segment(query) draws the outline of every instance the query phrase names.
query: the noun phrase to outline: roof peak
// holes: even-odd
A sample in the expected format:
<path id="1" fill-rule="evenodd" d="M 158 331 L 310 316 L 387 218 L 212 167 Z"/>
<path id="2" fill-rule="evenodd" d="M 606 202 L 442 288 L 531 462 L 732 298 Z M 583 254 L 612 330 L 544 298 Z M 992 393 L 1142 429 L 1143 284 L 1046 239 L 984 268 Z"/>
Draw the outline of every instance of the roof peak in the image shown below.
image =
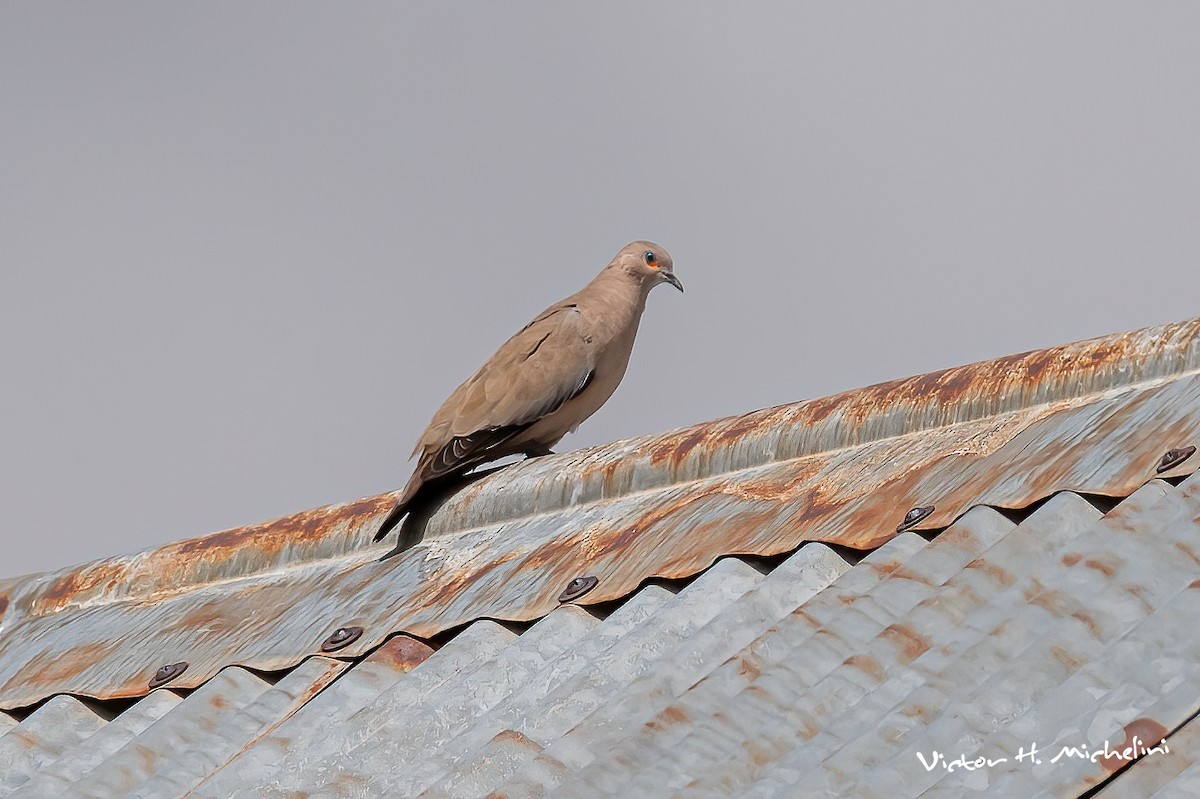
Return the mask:
<path id="1" fill-rule="evenodd" d="M 368 629 L 351 653 L 365 652 L 395 630 L 425 636 L 481 617 L 529 619 L 546 613 L 570 578 L 587 574 L 601 579 L 588 602 L 621 597 L 649 576 L 687 576 L 732 551 L 774 555 L 813 539 L 870 549 L 891 537 L 911 507 L 934 505 L 918 527 L 941 528 L 976 503 L 1018 507 L 1062 489 L 1122 495 L 1149 479 L 1161 453 L 1198 437 L 1200 320 L 1191 320 L 1001 358 L 505 467 L 457 493 L 431 517 L 424 541 L 394 561 L 372 562 L 387 545 L 369 546 L 370 535 L 394 498 L 389 493 L 62 570 L 0 582 L 0 707 L 14 707 L 58 689 L 98 696 L 132 696 L 146 689 L 139 670 L 174 660 L 189 660 L 188 684 L 196 684 L 230 661 L 275 669 L 295 662 L 337 627 L 353 623 Z M 92 641 L 87 658 L 72 656 L 81 639 Z M 102 622 L 106 642 L 80 628 Z M 113 659 L 130 665 L 114 680 Z"/>

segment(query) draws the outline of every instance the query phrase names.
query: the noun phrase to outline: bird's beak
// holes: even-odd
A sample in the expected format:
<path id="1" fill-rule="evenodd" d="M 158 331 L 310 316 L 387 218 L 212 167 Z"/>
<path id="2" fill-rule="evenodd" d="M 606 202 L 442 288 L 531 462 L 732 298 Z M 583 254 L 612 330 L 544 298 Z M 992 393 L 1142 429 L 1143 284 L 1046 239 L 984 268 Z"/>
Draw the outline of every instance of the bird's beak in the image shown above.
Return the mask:
<path id="1" fill-rule="evenodd" d="M 672 272 L 664 271 L 660 272 L 664 281 L 670 284 L 681 292 L 684 292 L 684 286 L 677 276 L 675 276 Z"/>

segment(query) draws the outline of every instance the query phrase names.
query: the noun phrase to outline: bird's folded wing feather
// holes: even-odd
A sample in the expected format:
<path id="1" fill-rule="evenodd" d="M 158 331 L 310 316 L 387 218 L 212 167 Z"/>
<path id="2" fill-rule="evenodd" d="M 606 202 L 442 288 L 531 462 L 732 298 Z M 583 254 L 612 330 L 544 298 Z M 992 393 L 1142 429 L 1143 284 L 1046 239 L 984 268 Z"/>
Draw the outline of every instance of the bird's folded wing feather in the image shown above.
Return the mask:
<path id="1" fill-rule="evenodd" d="M 437 412 L 413 453 L 421 452 L 421 465 L 428 476 L 433 477 L 484 459 L 488 453 L 540 419 L 552 413 L 585 388 L 590 379 L 595 363 L 594 353 L 584 333 L 579 310 L 573 303 L 567 302 L 546 310 L 510 339 L 470 378 L 456 389 Z"/>

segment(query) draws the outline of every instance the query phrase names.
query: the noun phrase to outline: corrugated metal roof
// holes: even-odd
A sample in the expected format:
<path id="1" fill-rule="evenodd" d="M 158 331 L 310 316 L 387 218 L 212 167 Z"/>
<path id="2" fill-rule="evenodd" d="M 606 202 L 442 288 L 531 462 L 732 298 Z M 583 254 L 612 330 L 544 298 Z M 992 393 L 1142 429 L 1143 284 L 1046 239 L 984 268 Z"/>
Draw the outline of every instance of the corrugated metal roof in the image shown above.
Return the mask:
<path id="1" fill-rule="evenodd" d="M 931 541 L 911 532 L 898 536 L 853 566 L 822 544 L 808 544 L 777 565 L 727 557 L 684 586 L 651 583 L 603 614 L 565 605 L 522 632 L 485 619 L 471 624 L 436 651 L 400 635 L 358 663 L 312 657 L 274 683 L 239 667 L 228 668 L 183 700 L 161 688 L 109 721 L 77 699 L 57 696 L 0 738 L 6 796 L 180 797 L 553 796 L 958 796 L 984 788 L 1003 796 L 1078 796 L 1109 779 L 1101 795 L 1146 796 L 1159 789 L 1182 795 L 1194 779 L 1193 718 L 1200 706 L 1200 638 L 1186 635 L 1200 606 L 1200 476 L 1174 487 L 1158 479 L 1105 513 L 1075 493 L 1060 493 L 1017 520 L 985 506 L 974 509 Z M 1167 753 L 1150 753 L 1136 763 L 1057 754 L 1064 748 L 1150 747 L 1177 727 Z M 924 767 L 937 751 L 945 759 L 991 757 L 993 766 L 972 771 Z M 1036 743 L 1040 763 L 1015 759 Z"/>
<path id="2" fill-rule="evenodd" d="M 1200 795 L 1200 724 L 1193 718 L 1169 737 L 1170 756 L 1144 758 L 1120 774 L 1096 795 L 1103 799 L 1145 799 L 1149 797 L 1180 797 L 1186 799 Z"/>
<path id="3" fill-rule="evenodd" d="M 0 797 L 719 796 L 955 796 L 986 790 L 1002 796 L 1193 795 L 1200 773 L 1191 744 L 1200 710 L 1200 638 L 1189 635 L 1200 594 L 1200 476 L 1179 481 L 1195 464 L 1188 459 L 1153 478 L 1164 451 L 1195 443 L 1200 411 L 1195 322 L 1088 342 L 920 378 L 506 469 L 473 485 L 436 514 L 429 537 L 395 566 L 370 564 L 383 547 L 355 549 L 388 502 L 381 497 L 75 569 L 6 582 L 0 659 L 13 712 L 0 714 Z M 1056 754 L 1064 747 L 1151 747 L 1165 734 L 1171 750 L 1128 760 Z M 543 599 L 578 573 L 601 579 L 586 608 Z M 368 627 L 362 639 L 331 657 L 314 651 L 331 629 L 348 624 Z M 908 507 L 937 505 L 923 524 L 946 530 L 895 533 Z M 193 660 L 184 677 L 146 694 L 157 665 Z M 103 696 L 140 695 L 135 702 L 47 694 L 66 685 Z M 186 579 L 166 590 L 165 553 L 176 554 Z M 802 541 L 821 538 L 875 548 L 859 563 L 853 551 Z M 958 757 L 993 759 L 984 768 L 945 768 Z M 138 658 L 148 661 L 136 685 L 122 673 Z M 1042 763 L 1016 756 L 1036 742 Z M 534 509 L 518 519 L 516 496 Z"/>
<path id="4" fill-rule="evenodd" d="M 941 528 L 976 504 L 1019 508 L 1062 489 L 1123 496 L 1152 476 L 1163 452 L 1200 438 L 1200 319 L 968 366 L 611 445 L 514 465 L 482 479 L 453 497 L 431 519 L 427 539 L 399 558 L 375 564 L 383 548 L 366 542 L 392 498 L 386 495 L 61 571 L 1 583 L 0 708 L 24 708 L 58 692 L 103 698 L 143 696 L 158 667 L 182 661 L 191 664 L 171 685 L 197 687 L 230 663 L 267 671 L 295 666 L 337 627 L 361 626 L 366 632 L 342 653 L 363 655 L 398 630 L 425 638 L 482 618 L 529 620 L 546 615 L 570 579 L 591 574 L 600 584 L 584 601 L 603 602 L 625 597 L 648 577 L 688 577 L 728 553 L 776 554 L 813 539 L 869 549 L 891 538 L 911 507 L 934 506 L 917 527 Z"/>

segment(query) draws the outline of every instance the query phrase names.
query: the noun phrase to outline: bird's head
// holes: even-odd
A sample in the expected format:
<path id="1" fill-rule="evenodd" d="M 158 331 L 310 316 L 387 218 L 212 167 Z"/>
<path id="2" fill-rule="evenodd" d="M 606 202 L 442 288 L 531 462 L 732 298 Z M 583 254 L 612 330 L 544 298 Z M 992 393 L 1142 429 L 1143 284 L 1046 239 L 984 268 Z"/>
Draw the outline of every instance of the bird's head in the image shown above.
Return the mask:
<path id="1" fill-rule="evenodd" d="M 684 288 L 682 283 L 673 271 L 673 262 L 668 252 L 660 245 L 647 241 L 636 241 L 626 245 L 617 255 L 612 264 L 620 267 L 623 271 L 637 279 L 649 288 L 662 283 L 668 283 L 683 293 Z"/>

